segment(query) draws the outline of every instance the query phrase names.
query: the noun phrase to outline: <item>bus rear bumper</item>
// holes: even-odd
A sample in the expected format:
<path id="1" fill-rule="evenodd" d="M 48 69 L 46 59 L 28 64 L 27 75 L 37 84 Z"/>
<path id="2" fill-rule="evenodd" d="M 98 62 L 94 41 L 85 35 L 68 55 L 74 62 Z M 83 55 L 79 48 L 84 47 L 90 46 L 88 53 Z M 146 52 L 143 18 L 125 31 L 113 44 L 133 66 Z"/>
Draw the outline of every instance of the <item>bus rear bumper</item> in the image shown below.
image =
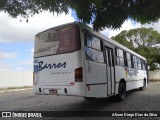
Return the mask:
<path id="1" fill-rule="evenodd" d="M 85 97 L 85 95 L 81 93 L 74 93 L 72 89 L 74 89 L 72 87 L 74 86 L 33 86 L 33 91 L 35 94 L 50 95 L 59 95 L 74 96 L 78 96 Z"/>

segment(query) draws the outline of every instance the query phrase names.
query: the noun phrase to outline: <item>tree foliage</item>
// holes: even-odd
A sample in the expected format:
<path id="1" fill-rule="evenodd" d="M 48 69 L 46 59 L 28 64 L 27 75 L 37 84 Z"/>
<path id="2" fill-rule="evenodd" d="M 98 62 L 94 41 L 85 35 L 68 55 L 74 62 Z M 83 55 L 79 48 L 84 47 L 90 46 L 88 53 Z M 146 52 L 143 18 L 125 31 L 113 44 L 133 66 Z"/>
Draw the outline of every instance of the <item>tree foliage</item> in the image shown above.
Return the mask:
<path id="1" fill-rule="evenodd" d="M 27 19 L 35 14 L 37 14 L 43 11 L 49 11 L 54 14 L 55 13 L 59 14 L 63 12 L 67 14 L 69 10 L 70 9 L 74 9 L 76 12 L 77 18 L 81 21 L 87 23 L 92 23 L 95 30 L 101 30 L 105 28 L 105 27 L 113 29 L 120 28 L 123 23 L 129 18 L 143 24 L 157 21 L 160 17 L 160 1 L 158 0 L 1 0 L 0 3 L 0 11 L 4 11 L 8 13 L 9 15 L 13 17 L 17 17 L 19 15 Z"/>
<path id="2" fill-rule="evenodd" d="M 141 55 L 147 59 L 149 65 L 150 65 L 152 71 L 156 67 L 155 63 L 159 63 L 160 65 L 160 48 L 156 47 L 159 43 L 160 45 L 160 34 L 152 28 L 137 28 L 139 29 L 134 29 L 127 31 L 123 31 L 119 34 L 111 38 L 118 42 L 131 49 L 137 53 Z"/>

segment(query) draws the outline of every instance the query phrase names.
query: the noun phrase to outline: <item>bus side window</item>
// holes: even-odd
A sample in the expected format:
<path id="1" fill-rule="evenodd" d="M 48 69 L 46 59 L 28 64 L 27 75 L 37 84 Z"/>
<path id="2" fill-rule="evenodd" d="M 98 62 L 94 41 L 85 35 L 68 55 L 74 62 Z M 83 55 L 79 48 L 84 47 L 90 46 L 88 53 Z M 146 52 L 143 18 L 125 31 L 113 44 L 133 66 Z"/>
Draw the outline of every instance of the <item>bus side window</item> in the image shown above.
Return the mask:
<path id="1" fill-rule="evenodd" d="M 101 51 L 103 46 L 102 42 L 96 37 L 87 33 L 85 33 L 85 47 L 86 59 L 92 61 L 99 62 L 100 63 L 104 63 L 104 60 L 103 51 Z"/>
<path id="2" fill-rule="evenodd" d="M 91 44 L 91 35 L 90 35 L 86 33 L 85 34 L 85 45 L 89 47 L 93 46 Z"/>
<path id="3" fill-rule="evenodd" d="M 92 48 L 96 49 L 101 51 L 101 46 L 100 39 L 97 38 L 93 36 L 92 39 Z"/>
<path id="4" fill-rule="evenodd" d="M 88 47 L 90 47 L 100 51 L 102 51 L 102 45 L 103 47 L 102 42 L 99 38 L 98 38 L 94 36 L 87 33 L 85 33 L 85 45 Z"/>
<path id="5" fill-rule="evenodd" d="M 137 61 L 136 56 L 132 55 L 131 60 L 132 58 L 132 68 L 135 68 L 136 70 L 137 66 Z"/>
<path id="6" fill-rule="evenodd" d="M 141 62 L 139 57 L 137 57 L 137 68 L 140 69 L 141 69 Z"/>
<path id="7" fill-rule="evenodd" d="M 116 55 L 117 61 L 117 65 L 122 66 L 124 66 L 124 54 L 122 49 L 116 48 Z"/>
<path id="8" fill-rule="evenodd" d="M 131 62 L 131 57 L 130 53 L 126 53 L 127 60 L 127 64 L 130 69 L 132 67 Z"/>

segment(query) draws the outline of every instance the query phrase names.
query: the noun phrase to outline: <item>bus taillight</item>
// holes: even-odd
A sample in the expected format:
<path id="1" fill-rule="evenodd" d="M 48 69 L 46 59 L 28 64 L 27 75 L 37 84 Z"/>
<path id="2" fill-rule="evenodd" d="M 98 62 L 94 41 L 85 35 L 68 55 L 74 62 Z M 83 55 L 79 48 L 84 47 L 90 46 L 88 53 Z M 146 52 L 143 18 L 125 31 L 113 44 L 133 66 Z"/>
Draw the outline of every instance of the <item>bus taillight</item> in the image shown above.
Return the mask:
<path id="1" fill-rule="evenodd" d="M 82 69 L 82 67 L 75 69 L 75 82 L 83 82 L 83 77 L 82 72 L 83 74 Z"/>

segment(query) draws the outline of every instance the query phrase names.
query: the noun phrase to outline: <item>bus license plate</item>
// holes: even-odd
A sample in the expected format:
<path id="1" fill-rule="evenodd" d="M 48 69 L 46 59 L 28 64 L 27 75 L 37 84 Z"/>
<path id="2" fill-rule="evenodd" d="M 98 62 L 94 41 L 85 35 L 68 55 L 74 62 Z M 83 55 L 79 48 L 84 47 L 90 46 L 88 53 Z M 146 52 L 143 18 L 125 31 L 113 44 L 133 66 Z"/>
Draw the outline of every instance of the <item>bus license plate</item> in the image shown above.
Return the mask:
<path id="1" fill-rule="evenodd" d="M 59 94 L 56 92 L 58 91 L 54 89 L 50 89 L 49 92 L 51 94 Z"/>

